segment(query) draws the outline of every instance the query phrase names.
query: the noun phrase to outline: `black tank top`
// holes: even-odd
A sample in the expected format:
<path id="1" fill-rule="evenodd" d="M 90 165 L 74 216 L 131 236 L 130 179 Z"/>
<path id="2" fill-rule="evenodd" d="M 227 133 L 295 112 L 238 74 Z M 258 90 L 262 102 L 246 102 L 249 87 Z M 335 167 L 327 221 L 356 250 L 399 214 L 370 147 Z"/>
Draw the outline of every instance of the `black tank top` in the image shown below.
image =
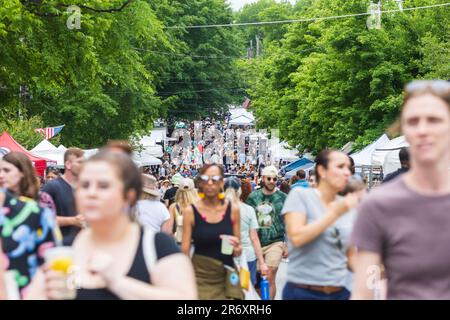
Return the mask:
<path id="1" fill-rule="evenodd" d="M 127 275 L 127 276 L 147 283 L 151 283 L 150 275 L 147 269 L 143 251 L 143 247 L 142 243 L 143 237 L 143 231 L 141 227 L 140 232 L 140 237 L 139 242 L 132 265 Z M 89 289 L 81 288 L 77 290 L 77 295 L 76 300 L 118 300 L 121 299 L 107 288 L 103 288 Z"/>
<path id="2" fill-rule="evenodd" d="M 208 223 L 205 218 L 199 212 L 193 204 L 192 206 L 194 213 L 194 227 L 192 233 L 192 237 L 195 250 L 195 254 L 206 256 L 222 261 L 226 265 L 233 266 L 233 259 L 232 255 L 225 255 L 221 253 L 221 245 L 222 241 L 220 237 L 221 234 L 229 235 L 233 235 L 233 224 L 231 218 L 231 204 L 228 204 L 226 211 L 221 221 L 217 223 Z"/>

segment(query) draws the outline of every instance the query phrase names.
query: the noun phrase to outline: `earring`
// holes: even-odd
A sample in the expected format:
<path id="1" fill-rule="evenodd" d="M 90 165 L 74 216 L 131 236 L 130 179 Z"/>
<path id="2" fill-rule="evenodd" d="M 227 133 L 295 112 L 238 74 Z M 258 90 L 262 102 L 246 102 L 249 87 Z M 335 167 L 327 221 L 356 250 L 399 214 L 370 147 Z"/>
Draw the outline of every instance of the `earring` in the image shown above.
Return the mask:
<path id="1" fill-rule="evenodd" d="M 204 199 L 205 198 L 205 194 L 203 192 L 199 192 L 198 194 L 199 198 Z"/>
<path id="2" fill-rule="evenodd" d="M 224 200 L 225 198 L 225 194 L 222 192 L 221 191 L 218 195 L 218 199 L 220 200 Z"/>

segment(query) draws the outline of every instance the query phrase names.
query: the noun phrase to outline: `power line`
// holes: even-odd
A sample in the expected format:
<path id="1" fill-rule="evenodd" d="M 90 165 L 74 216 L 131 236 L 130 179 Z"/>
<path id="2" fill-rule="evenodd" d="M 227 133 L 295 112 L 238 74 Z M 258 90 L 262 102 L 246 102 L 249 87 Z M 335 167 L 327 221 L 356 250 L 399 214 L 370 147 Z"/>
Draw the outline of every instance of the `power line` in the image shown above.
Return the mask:
<path id="1" fill-rule="evenodd" d="M 360 13 L 334 16 L 297 19 L 285 20 L 272 21 L 258 22 L 236 23 L 224 24 L 200 25 L 182 26 L 169 26 L 164 29 L 191 29 L 206 28 L 227 27 L 250 26 L 272 25 L 277 24 L 283 24 L 305 22 L 310 22 L 322 20 L 328 20 L 346 18 L 350 17 L 367 16 L 372 14 L 369 12 Z M 417 10 L 449 6 L 450 2 L 448 3 L 439 4 L 399 9 L 379 11 L 381 13 L 393 13 L 397 12 Z"/>
<path id="2" fill-rule="evenodd" d="M 151 50 L 133 47 L 132 48 L 138 51 L 155 53 L 165 55 L 171 56 L 190 57 L 194 58 L 213 59 L 236 59 L 241 58 L 243 59 L 247 57 L 245 56 L 209 56 L 195 55 L 178 53 L 164 52 Z"/>

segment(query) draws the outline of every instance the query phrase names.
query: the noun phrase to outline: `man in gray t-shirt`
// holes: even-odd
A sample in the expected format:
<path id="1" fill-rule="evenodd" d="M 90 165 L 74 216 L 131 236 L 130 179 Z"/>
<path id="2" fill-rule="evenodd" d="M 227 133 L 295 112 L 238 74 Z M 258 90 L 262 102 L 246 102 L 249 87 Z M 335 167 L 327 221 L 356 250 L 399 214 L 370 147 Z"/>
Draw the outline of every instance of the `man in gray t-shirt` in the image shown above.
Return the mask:
<path id="1" fill-rule="evenodd" d="M 375 189 L 370 194 L 362 203 L 358 209 L 358 214 L 351 240 L 351 244 L 357 247 L 358 251 L 362 251 L 379 254 L 386 269 L 386 276 L 388 280 L 387 299 L 450 299 L 450 194 L 438 196 L 428 196 L 420 194 L 412 190 L 405 184 L 402 176 Z M 377 267 L 373 265 L 373 269 L 367 270 L 375 280 L 380 274 L 376 275 Z"/>

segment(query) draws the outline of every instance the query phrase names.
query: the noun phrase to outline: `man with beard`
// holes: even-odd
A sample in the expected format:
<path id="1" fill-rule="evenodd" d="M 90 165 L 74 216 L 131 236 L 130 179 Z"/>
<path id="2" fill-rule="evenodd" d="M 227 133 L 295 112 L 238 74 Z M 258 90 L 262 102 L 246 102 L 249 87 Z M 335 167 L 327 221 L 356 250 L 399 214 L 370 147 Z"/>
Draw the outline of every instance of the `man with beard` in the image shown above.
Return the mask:
<path id="1" fill-rule="evenodd" d="M 257 190 L 250 194 L 247 203 L 254 208 L 257 215 L 259 226 L 258 232 L 263 252 L 265 262 L 269 269 L 268 275 L 268 279 L 270 286 L 270 298 L 273 300 L 276 294 L 276 288 L 275 283 L 277 270 L 283 257 L 287 257 L 287 248 L 285 242 L 285 228 L 281 213 L 286 198 L 285 194 L 276 188 L 278 177 L 278 170 L 273 166 L 267 166 L 262 172 L 262 188 Z"/>

